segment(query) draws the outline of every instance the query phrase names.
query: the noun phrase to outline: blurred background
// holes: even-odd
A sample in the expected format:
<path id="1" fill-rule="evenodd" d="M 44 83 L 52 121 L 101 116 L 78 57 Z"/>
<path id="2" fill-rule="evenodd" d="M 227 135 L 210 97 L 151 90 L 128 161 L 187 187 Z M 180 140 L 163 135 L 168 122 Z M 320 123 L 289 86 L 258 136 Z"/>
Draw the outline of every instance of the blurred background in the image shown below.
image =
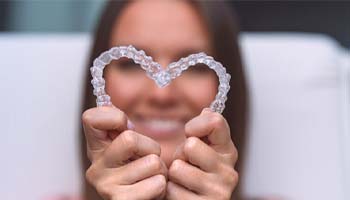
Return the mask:
<path id="1" fill-rule="evenodd" d="M 325 33 L 335 38 L 344 46 L 350 48 L 350 27 L 349 23 L 350 15 L 350 1 L 346 0 L 340 1 L 306 1 L 302 0 L 296 1 L 252 1 L 230 1 L 231 6 L 235 8 L 239 18 L 242 31 L 284 31 Z M 93 29 L 100 11 L 105 1 L 103 0 L 60 0 L 46 1 L 42 0 L 28 1 L 23 1 L 16 0 L 12 1 L 0 1 L 0 31 L 21 32 L 91 32 Z"/>
<path id="2" fill-rule="evenodd" d="M 246 174 L 241 181 L 244 193 L 249 197 L 266 196 L 276 196 L 291 200 L 350 200 L 350 17 L 350 1 L 300 1 L 229 1 L 229 5 L 236 10 L 242 32 L 240 39 L 249 88 L 250 102 L 249 140 L 247 149 Z M 0 154 L 2 161 L 0 167 L 0 177 L 4 180 L 0 184 L 1 199 L 8 200 L 24 199 L 29 200 L 47 200 L 56 195 L 67 194 L 79 195 L 81 176 L 79 149 L 80 108 L 82 89 L 82 76 L 88 72 L 85 65 L 91 42 L 91 36 L 105 0 L 34 0 L 8 1 L 0 0 L 0 86 L 1 96 L 0 123 L 1 127 Z"/>

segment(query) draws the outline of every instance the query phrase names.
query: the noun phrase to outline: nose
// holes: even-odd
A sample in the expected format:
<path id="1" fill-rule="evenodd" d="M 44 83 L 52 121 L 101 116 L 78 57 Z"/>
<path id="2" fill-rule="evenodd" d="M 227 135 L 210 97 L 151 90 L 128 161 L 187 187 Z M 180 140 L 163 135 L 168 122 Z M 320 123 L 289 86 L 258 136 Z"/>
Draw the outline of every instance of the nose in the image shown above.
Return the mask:
<path id="1" fill-rule="evenodd" d="M 168 104 L 173 102 L 176 98 L 175 92 L 172 89 L 172 84 L 166 85 L 168 86 L 161 88 L 157 86 L 159 85 L 153 84 L 152 88 L 150 92 L 150 96 L 153 101 L 158 103 L 159 104 Z"/>
<path id="2" fill-rule="evenodd" d="M 159 87 L 157 84 L 153 83 L 148 93 L 149 101 L 149 102 L 153 107 L 162 108 L 162 109 L 167 108 L 175 107 L 178 103 L 179 95 L 175 82 L 169 82 L 171 83 L 164 87 Z M 162 67 L 163 70 L 167 68 L 167 67 L 170 62 L 166 60 L 160 60 L 162 61 L 158 61 L 158 62 Z"/>

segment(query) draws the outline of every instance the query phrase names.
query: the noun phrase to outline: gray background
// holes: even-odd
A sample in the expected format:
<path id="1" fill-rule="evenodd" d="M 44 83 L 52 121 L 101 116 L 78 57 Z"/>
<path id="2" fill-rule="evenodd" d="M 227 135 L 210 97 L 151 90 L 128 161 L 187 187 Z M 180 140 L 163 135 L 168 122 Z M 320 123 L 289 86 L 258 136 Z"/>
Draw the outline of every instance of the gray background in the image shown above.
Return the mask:
<path id="1" fill-rule="evenodd" d="M 240 21 L 242 31 L 254 32 L 269 31 L 308 32 L 324 33 L 335 38 L 344 46 L 350 48 L 350 0 L 343 1 L 230 1 L 230 5 L 235 8 Z M 90 0 L 86 1 L 78 0 L 56 0 L 50 1 L 38 0 L 32 1 L 0 1 L 0 31 L 21 32 L 88 32 L 92 31 L 105 0 L 96 1 Z"/>

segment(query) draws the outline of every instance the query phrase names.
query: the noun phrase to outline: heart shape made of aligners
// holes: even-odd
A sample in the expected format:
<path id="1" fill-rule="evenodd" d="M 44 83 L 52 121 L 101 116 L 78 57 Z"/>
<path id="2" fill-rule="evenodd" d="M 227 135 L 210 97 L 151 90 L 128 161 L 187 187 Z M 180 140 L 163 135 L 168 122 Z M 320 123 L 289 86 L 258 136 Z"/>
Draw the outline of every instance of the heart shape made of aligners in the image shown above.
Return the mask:
<path id="1" fill-rule="evenodd" d="M 111 106 L 111 98 L 105 91 L 105 81 L 103 77 L 103 71 L 106 65 L 107 65 L 113 60 L 117 60 L 123 57 L 131 59 L 143 69 L 145 70 L 148 77 L 154 80 L 159 87 L 166 87 L 172 80 L 181 75 L 182 71 L 186 70 L 191 66 L 201 63 L 207 65 L 210 69 L 214 70 L 219 78 L 218 92 L 215 97 L 215 99 L 210 106 L 211 110 L 220 113 L 222 113 L 225 107 L 225 103 L 227 99 L 227 94 L 230 88 L 229 82 L 231 77 L 221 63 L 214 60 L 212 56 L 208 56 L 203 52 L 195 54 L 192 54 L 177 61 L 169 64 L 167 68 L 163 70 L 160 64 L 153 61 L 152 57 L 146 55 L 144 51 L 135 49 L 132 45 L 127 46 L 118 46 L 114 47 L 109 50 L 104 52 L 94 60 L 93 65 L 90 69 L 92 77 L 91 82 L 94 88 L 93 93 L 97 98 L 96 101 L 97 106 Z"/>

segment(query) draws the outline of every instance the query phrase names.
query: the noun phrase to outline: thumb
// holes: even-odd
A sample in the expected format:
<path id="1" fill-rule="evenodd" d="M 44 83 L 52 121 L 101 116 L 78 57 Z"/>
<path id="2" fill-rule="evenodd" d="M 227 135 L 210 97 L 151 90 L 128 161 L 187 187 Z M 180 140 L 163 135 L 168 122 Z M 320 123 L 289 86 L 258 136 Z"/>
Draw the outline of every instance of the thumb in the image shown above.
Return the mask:
<path id="1" fill-rule="evenodd" d="M 107 107 L 103 107 L 91 108 L 83 113 L 82 117 L 82 121 L 86 140 L 87 144 L 87 149 L 90 160 L 92 160 L 106 149 L 111 143 L 113 139 L 123 131 L 128 129 L 128 120 L 126 115 L 122 111 L 115 107 Z"/>
<path id="2" fill-rule="evenodd" d="M 197 137 L 202 139 L 206 143 L 213 148 L 219 152 L 224 153 L 229 149 L 226 147 L 232 147 L 232 141 L 230 135 L 230 129 L 228 124 L 224 117 L 220 114 L 216 112 L 211 111 L 209 108 L 205 108 L 200 115 L 187 122 L 185 126 L 185 131 L 186 137 Z"/>

